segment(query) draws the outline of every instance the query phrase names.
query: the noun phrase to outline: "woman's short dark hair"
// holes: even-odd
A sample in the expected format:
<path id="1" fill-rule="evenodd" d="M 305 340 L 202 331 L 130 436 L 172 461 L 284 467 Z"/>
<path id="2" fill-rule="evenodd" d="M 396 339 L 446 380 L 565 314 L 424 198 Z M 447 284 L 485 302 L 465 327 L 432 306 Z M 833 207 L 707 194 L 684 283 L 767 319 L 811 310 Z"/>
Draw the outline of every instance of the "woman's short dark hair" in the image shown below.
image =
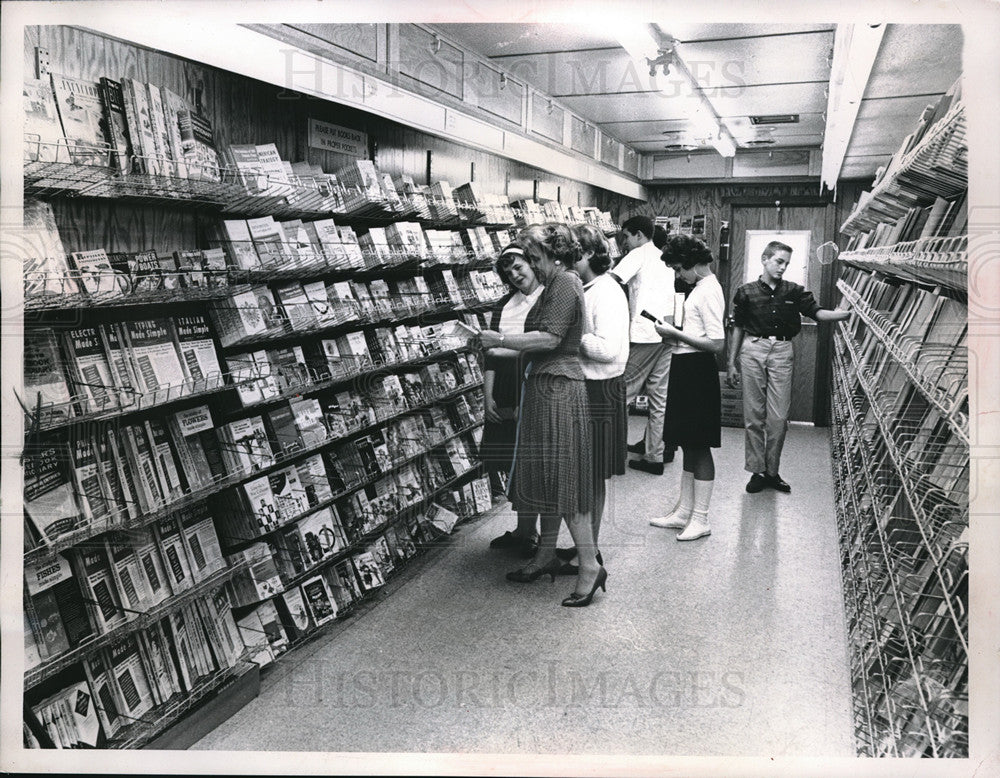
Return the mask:
<path id="1" fill-rule="evenodd" d="M 592 272 L 598 275 L 605 273 L 611 266 L 612 262 L 609 251 L 608 243 L 602 231 L 590 224 L 580 224 L 573 227 L 573 231 L 579 243 L 582 255 L 590 252 L 591 256 L 587 260 Z"/>
<path id="2" fill-rule="evenodd" d="M 527 260 L 534 268 L 534 264 L 543 254 L 568 269 L 574 266 L 581 256 L 580 245 L 570 228 L 564 224 L 550 223 L 526 226 L 518 235 L 517 242 L 523 249 Z"/>
<path id="3" fill-rule="evenodd" d="M 517 288 L 510 279 L 509 272 L 510 268 L 517 259 L 524 259 L 529 265 L 530 263 L 525 256 L 523 248 L 516 241 L 509 244 L 502 249 L 495 263 L 495 271 L 504 283 L 512 290 Z"/>
<path id="4" fill-rule="evenodd" d="M 700 264 L 710 264 L 713 260 L 710 249 L 702 240 L 693 236 L 681 234 L 669 235 L 661 254 L 662 261 L 669 266 L 679 265 L 683 269 L 688 270 Z"/>

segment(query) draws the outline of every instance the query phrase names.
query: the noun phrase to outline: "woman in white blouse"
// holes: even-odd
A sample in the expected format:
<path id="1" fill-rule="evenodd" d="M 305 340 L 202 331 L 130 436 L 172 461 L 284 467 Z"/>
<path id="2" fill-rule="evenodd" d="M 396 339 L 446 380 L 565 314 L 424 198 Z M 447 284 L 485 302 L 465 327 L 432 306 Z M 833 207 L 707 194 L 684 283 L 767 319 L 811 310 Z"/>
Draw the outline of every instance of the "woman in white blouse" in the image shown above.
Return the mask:
<path id="1" fill-rule="evenodd" d="M 521 355 L 511 352 L 509 356 L 486 355 L 484 366 L 484 399 L 485 421 L 483 437 L 480 448 L 480 457 L 490 474 L 510 472 L 516 439 L 517 422 L 525 365 L 530 355 Z M 510 289 L 510 293 L 499 301 L 492 314 L 490 328 L 506 335 L 523 334 L 526 316 L 544 290 L 519 245 L 511 243 L 502 250 L 496 262 L 496 272 Z M 534 556 L 538 541 L 536 513 L 519 513 L 517 528 L 493 539 L 489 547 L 511 549 L 526 557 Z"/>
<path id="2" fill-rule="evenodd" d="M 612 265 L 608 244 L 602 232 L 591 225 L 578 225 L 572 228 L 580 245 L 582 255 L 573 268 L 582 279 L 585 299 L 584 330 L 580 347 L 580 357 L 589 401 L 593 459 L 593 501 L 592 524 L 596 548 L 607 492 L 607 479 L 626 473 L 627 421 L 626 387 L 623 378 L 629 351 L 629 307 L 624 291 L 617 281 L 606 272 Z M 577 574 L 576 549 L 570 548 L 556 551 L 565 561 L 560 570 L 560 574 Z M 603 564 L 603 557 L 597 552 L 598 564 Z"/>
<path id="3" fill-rule="evenodd" d="M 677 276 L 694 287 L 683 306 L 683 321 L 680 328 L 666 322 L 657 323 L 656 330 L 663 337 L 675 342 L 670 374 L 664 429 L 664 442 L 681 446 L 683 453 L 683 469 L 678 502 L 669 516 L 651 519 L 651 525 L 682 530 L 676 537 L 682 542 L 708 536 L 711 532 L 707 515 L 714 483 L 715 469 L 711 448 L 721 446 L 721 392 L 715 356 L 724 348 L 724 293 L 710 266 L 713 258 L 706 244 L 697 238 L 686 235 L 669 236 L 662 252 L 663 261 L 674 269 Z"/>

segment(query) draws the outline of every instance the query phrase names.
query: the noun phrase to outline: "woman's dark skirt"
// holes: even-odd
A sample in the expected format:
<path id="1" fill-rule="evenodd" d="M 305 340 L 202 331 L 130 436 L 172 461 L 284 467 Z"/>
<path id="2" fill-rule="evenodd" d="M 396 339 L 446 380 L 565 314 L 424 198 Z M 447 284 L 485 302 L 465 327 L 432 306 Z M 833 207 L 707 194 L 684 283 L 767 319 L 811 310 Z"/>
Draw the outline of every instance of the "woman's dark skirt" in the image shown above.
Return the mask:
<path id="1" fill-rule="evenodd" d="M 593 473 L 589 409 L 585 382 L 555 375 L 531 373 L 528 377 L 519 422 L 519 436 L 510 486 L 508 492 L 514 510 L 518 512 L 553 514 L 563 516 L 588 512 L 592 506 Z"/>
<path id="2" fill-rule="evenodd" d="M 721 443 L 721 392 L 718 368 L 713 354 L 707 352 L 676 353 L 672 356 L 665 416 L 663 439 L 669 445 L 696 447 L 700 446 L 719 447 Z"/>
<path id="3" fill-rule="evenodd" d="M 614 475 L 623 475 L 626 470 L 627 448 L 627 417 L 626 386 L 622 376 L 600 380 L 586 380 L 586 385 L 591 417 L 590 421 L 593 458 L 593 472 L 595 480 L 602 481 Z"/>

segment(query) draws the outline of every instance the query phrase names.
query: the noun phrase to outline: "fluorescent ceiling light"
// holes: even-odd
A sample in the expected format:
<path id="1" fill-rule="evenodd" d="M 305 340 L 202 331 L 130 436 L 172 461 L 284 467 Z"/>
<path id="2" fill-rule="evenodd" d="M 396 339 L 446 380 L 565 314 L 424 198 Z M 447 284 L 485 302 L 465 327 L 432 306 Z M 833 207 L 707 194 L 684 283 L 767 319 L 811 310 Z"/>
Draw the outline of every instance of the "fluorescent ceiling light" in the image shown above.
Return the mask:
<path id="1" fill-rule="evenodd" d="M 867 84 L 885 32 L 885 24 L 860 24 L 856 25 L 838 25 L 836 30 L 830 80 L 823 147 L 821 183 L 831 190 L 836 186 Z"/>
<path id="2" fill-rule="evenodd" d="M 697 138 L 707 138 L 710 144 L 724 157 L 734 157 L 737 149 L 735 140 L 720 118 L 676 49 L 677 41 L 654 24 L 640 24 L 617 22 L 604 26 L 604 34 L 611 33 L 634 60 L 638 61 L 644 69 L 663 52 L 670 61 L 671 72 L 682 78 L 689 91 L 689 95 L 677 95 L 672 92 L 667 95 L 674 100 L 682 100 L 687 103 L 686 113 L 691 126 L 691 135 Z"/>

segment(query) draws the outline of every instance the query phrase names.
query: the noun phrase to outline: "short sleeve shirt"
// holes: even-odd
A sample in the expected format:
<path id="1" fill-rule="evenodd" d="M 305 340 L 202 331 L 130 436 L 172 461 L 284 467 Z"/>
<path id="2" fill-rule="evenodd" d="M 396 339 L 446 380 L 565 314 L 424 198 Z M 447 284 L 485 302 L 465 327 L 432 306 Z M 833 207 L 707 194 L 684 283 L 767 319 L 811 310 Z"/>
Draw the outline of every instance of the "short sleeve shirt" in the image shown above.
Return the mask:
<path id="1" fill-rule="evenodd" d="M 579 349 L 584 327 L 584 294 L 582 283 L 576 274 L 563 270 L 555 274 L 545 287 L 541 295 L 526 317 L 524 327 L 524 332 L 539 331 L 547 332 L 560 338 L 559 345 L 551 352 L 531 352 L 532 373 L 558 375 L 580 380 L 584 378 L 579 356 Z"/>
<path id="2" fill-rule="evenodd" d="M 733 313 L 735 325 L 742 328 L 746 334 L 756 336 L 771 336 L 792 337 L 798 334 L 801 328 L 800 314 L 815 319 L 820 307 L 812 294 L 800 285 L 781 279 L 773 290 L 763 280 L 759 279 L 739 287 L 734 297 Z"/>

